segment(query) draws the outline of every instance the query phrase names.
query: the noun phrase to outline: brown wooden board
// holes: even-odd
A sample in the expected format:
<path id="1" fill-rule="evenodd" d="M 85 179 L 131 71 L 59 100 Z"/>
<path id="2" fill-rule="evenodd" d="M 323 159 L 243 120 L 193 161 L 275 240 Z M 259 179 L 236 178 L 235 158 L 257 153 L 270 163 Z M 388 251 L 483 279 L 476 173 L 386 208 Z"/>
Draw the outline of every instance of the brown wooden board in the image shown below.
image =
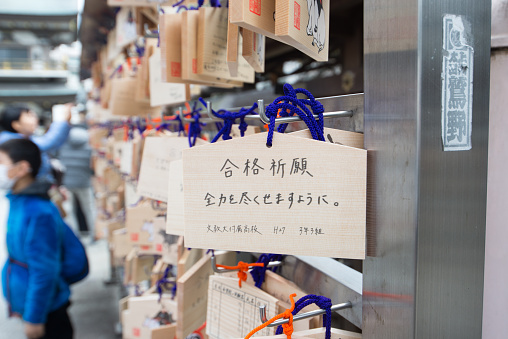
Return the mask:
<path id="1" fill-rule="evenodd" d="M 154 327 L 159 327 L 155 319 L 160 311 L 165 311 L 171 315 L 175 322 L 177 319 L 177 303 L 172 299 L 170 295 L 163 295 L 160 303 L 158 294 L 149 295 L 129 298 L 128 305 L 129 314 L 126 321 L 127 327 L 127 334 L 135 338 L 151 338 L 151 334 Z M 172 339 L 174 337 L 168 337 Z"/>
<path id="2" fill-rule="evenodd" d="M 328 61 L 329 37 L 329 23 L 330 7 L 329 0 L 275 0 L 275 35 L 284 42 L 294 47 L 318 61 Z"/>
<path id="3" fill-rule="evenodd" d="M 279 300 L 265 292 L 249 284 L 242 284 L 241 289 L 238 285 L 238 279 L 215 275 L 209 277 L 207 312 L 207 322 L 206 333 L 211 339 L 234 338 L 243 338 L 254 328 L 260 325 L 259 306 L 265 305 L 268 319 L 274 317 L 279 310 Z M 265 336 L 274 334 L 275 327 L 262 329 L 254 336 Z"/>
<path id="4" fill-rule="evenodd" d="M 261 34 L 273 39 L 279 40 L 275 35 L 275 20 L 274 16 L 275 8 L 275 0 L 229 0 L 230 21 L 239 26 Z"/>
<path id="5" fill-rule="evenodd" d="M 163 82 L 161 78 L 161 53 L 160 49 L 156 48 L 153 54 L 149 59 L 150 97 L 150 106 L 158 106 L 182 103 L 190 99 L 190 89 L 187 84 L 177 83 L 173 83 L 172 80 L 168 82 Z"/>
<path id="6" fill-rule="evenodd" d="M 263 73 L 265 66 L 265 36 L 259 33 L 254 32 L 245 28 L 241 28 L 243 41 L 242 56 L 253 68 L 256 72 Z"/>
<path id="7" fill-rule="evenodd" d="M 315 329 L 301 331 L 296 331 L 292 333 L 292 338 L 297 339 L 325 339 L 325 328 L 319 328 Z M 361 339 L 363 334 L 332 328 L 331 328 L 331 339 Z M 284 339 L 288 337 L 284 334 L 279 335 L 259 337 L 265 339 Z M 293 323 L 296 324 L 296 322 Z"/>
<path id="8" fill-rule="evenodd" d="M 324 135 L 327 142 L 340 145 L 363 149 L 364 147 L 364 135 L 361 133 L 347 131 L 329 128 L 324 127 Z M 311 139 L 312 137 L 310 132 L 307 128 L 303 130 L 290 133 L 288 135 L 302 137 Z"/>
<path id="9" fill-rule="evenodd" d="M 239 37 L 239 27 L 231 22 L 228 22 L 227 35 L 227 63 L 230 75 L 235 77 L 238 76 L 238 57 L 239 49 L 238 51 Z"/>
<path id="10" fill-rule="evenodd" d="M 195 330 L 201 326 L 206 320 L 208 289 L 208 285 L 209 277 L 214 274 L 211 264 L 211 253 L 204 256 L 184 274 L 177 280 L 177 289 L 178 315 L 177 336 L 178 339 L 184 339 Z M 218 264 L 231 265 L 235 264 L 236 254 L 233 252 L 215 252 L 216 258 Z"/>
<path id="11" fill-rule="evenodd" d="M 217 77 L 212 77 L 198 74 L 197 67 L 197 47 L 198 31 L 199 11 L 195 10 L 190 10 L 182 13 L 182 79 L 194 83 L 215 87 L 230 88 L 243 86 L 242 82 L 224 79 Z"/>
<path id="12" fill-rule="evenodd" d="M 128 237 L 130 242 L 135 245 L 152 245 L 154 241 L 154 219 L 162 212 L 154 208 L 154 205 L 152 205 L 151 201 L 144 201 L 135 206 L 126 208 L 126 227 L 128 231 Z"/>
<path id="13" fill-rule="evenodd" d="M 147 103 L 135 102 L 136 78 L 121 78 L 119 79 L 112 79 L 111 82 L 112 88 L 110 106 L 112 115 L 131 116 L 144 116 L 156 114 L 160 113 L 160 107 L 152 107 Z"/>
<path id="14" fill-rule="evenodd" d="M 184 216 L 184 198 L 183 175 L 183 162 L 181 159 L 173 161 L 169 166 L 168 195 L 166 231 L 169 234 L 184 236 L 184 229 L 185 225 Z"/>
<path id="15" fill-rule="evenodd" d="M 246 137 L 198 147 L 183 151 L 184 178 L 185 238 L 186 246 L 200 248 L 217 248 L 228 250 L 269 253 L 277 253 L 360 259 L 365 258 L 366 182 L 366 150 L 297 137 L 287 134 L 275 133 L 272 148 L 266 148 L 267 133 L 260 133 Z"/>
<path id="16" fill-rule="evenodd" d="M 182 150 L 189 147 L 189 143 L 187 137 L 178 137 L 147 137 L 145 141 L 138 184 L 138 194 L 156 200 L 167 202 L 168 195 L 169 175 L 168 177 L 169 166 L 172 161 L 181 159 Z M 203 140 L 198 138 L 195 145 L 207 143 Z"/>
<path id="17" fill-rule="evenodd" d="M 244 60 L 238 59 L 238 77 L 231 77 L 227 64 L 227 40 L 228 18 L 228 12 L 227 8 L 207 8 L 203 7 L 199 9 L 198 33 L 197 56 L 197 68 L 198 74 L 215 77 L 250 83 L 254 83 L 254 71 L 250 65 Z"/>

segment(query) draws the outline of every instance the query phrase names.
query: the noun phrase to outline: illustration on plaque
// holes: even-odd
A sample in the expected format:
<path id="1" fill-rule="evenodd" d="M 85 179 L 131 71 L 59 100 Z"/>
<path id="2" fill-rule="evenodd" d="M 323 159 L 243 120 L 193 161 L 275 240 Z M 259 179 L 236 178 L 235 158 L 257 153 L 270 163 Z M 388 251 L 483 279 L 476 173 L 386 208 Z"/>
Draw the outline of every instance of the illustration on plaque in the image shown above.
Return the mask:
<path id="1" fill-rule="evenodd" d="M 322 0 L 307 0 L 307 4 L 309 16 L 308 24 L 306 30 L 308 36 L 313 36 L 313 40 L 312 45 L 317 46 L 320 52 L 324 47 L 326 35 L 326 29 L 325 12 L 323 8 Z"/>

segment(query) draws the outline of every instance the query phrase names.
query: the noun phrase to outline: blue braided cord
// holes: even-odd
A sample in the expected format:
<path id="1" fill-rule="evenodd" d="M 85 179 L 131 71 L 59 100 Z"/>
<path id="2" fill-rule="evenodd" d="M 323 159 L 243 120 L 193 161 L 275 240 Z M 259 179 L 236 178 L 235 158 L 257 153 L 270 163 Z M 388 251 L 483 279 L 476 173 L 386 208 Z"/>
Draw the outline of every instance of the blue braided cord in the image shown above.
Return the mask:
<path id="1" fill-rule="evenodd" d="M 189 142 L 189 147 L 193 147 L 195 144 L 196 140 L 201 134 L 201 127 L 203 124 L 199 122 L 200 117 L 200 113 L 196 113 L 191 117 L 195 120 L 194 121 L 190 123 L 189 128 L 188 138 Z"/>
<path id="2" fill-rule="evenodd" d="M 175 120 L 179 122 L 178 127 L 178 136 L 180 136 L 182 134 L 186 135 L 185 134 L 185 129 L 183 125 L 183 123 L 179 115 L 177 115 L 175 119 Z"/>
<path id="3" fill-rule="evenodd" d="M 315 304 L 322 309 L 326 311 L 323 317 L 323 326 L 326 329 L 325 334 L 325 339 L 331 339 L 331 308 L 332 304 L 330 299 L 322 296 L 318 296 L 310 294 L 299 299 L 295 304 L 295 308 L 291 313 L 295 315 L 308 305 Z M 281 325 L 279 325 L 276 331 L 276 335 L 283 334 L 283 329 Z"/>
<path id="4" fill-rule="evenodd" d="M 196 140 L 201 134 L 201 130 L 202 130 L 201 126 L 207 125 L 202 123 L 198 120 L 202 117 L 201 116 L 199 112 L 203 109 L 201 108 L 197 109 L 197 102 L 195 102 L 191 113 L 192 114 L 193 122 L 192 121 L 189 125 L 188 139 L 189 141 L 189 147 L 193 147 L 195 144 Z"/>
<path id="5" fill-rule="evenodd" d="M 109 78 L 111 79 L 117 72 L 122 72 L 123 68 L 123 65 L 119 65 L 113 72 L 110 76 Z"/>
<path id="6" fill-rule="evenodd" d="M 135 48 L 137 53 L 139 57 L 142 57 L 144 54 L 145 50 L 146 49 L 142 46 L 135 45 Z"/>
<path id="7" fill-rule="evenodd" d="M 232 126 L 236 119 L 240 119 L 240 127 L 241 136 L 243 137 L 248 126 L 245 120 L 245 116 L 252 113 L 257 107 L 257 102 L 250 109 L 242 108 L 237 112 L 233 112 L 227 111 L 222 109 L 216 112 L 217 111 L 212 110 L 212 114 L 216 117 L 220 118 L 224 120 L 224 124 L 216 136 L 212 139 L 211 143 L 215 143 L 222 136 L 222 140 L 228 140 L 232 138 L 230 135 Z M 202 97 L 198 100 L 206 107 L 206 103 Z"/>
<path id="8" fill-rule="evenodd" d="M 322 132 L 324 124 L 323 117 L 324 108 L 320 102 L 316 101 L 314 97 L 308 90 L 300 88 L 295 90 L 291 85 L 285 83 L 284 88 L 285 97 L 278 98 L 287 103 L 292 102 L 303 110 L 309 117 L 311 119 L 315 120 L 313 114 L 318 114 L 318 123 L 313 126 L 318 132 L 319 138 L 318 140 L 324 141 L 324 136 Z M 281 124 L 277 130 L 283 134 L 288 124 Z M 301 93 L 307 96 L 310 99 L 297 99 L 297 93 Z M 290 116 L 284 110 L 279 114 L 282 116 Z M 312 110 L 312 114 L 310 111 L 306 106 L 306 105 L 310 106 Z M 310 125 L 308 129 L 311 129 Z"/>
<path id="9" fill-rule="evenodd" d="M 297 114 L 306 124 L 309 128 L 313 139 L 318 140 L 320 139 L 317 131 L 316 130 L 316 123 L 314 119 L 307 116 L 300 108 L 289 103 L 276 103 L 275 102 L 267 106 L 266 110 L 266 114 L 270 119 L 269 129 L 268 133 L 267 142 L 267 146 L 271 147 L 273 138 L 273 133 L 275 129 L 275 118 L 276 120 L 278 110 L 281 109 L 284 111 L 289 110 L 291 115 Z"/>
<path id="10" fill-rule="evenodd" d="M 169 127 L 167 123 L 163 122 L 165 123 L 162 123 L 158 126 L 156 127 L 156 131 L 167 130 L 168 130 L 168 126 Z"/>
<path id="11" fill-rule="evenodd" d="M 130 118 L 125 122 L 124 126 L 127 126 L 128 131 L 127 132 L 127 136 L 128 140 L 132 140 L 133 138 L 133 133 L 134 127 Z"/>
<path id="12" fill-rule="evenodd" d="M 260 288 L 264 282 L 265 278 L 266 270 L 270 270 L 274 272 L 279 268 L 277 267 L 268 268 L 267 266 L 270 262 L 274 261 L 278 261 L 282 260 L 282 255 L 278 254 L 261 254 L 256 263 L 262 263 L 265 265 L 262 267 L 253 267 L 250 273 L 253 278 L 256 287 Z"/>
<path id="13" fill-rule="evenodd" d="M 163 277 L 156 282 L 156 288 L 159 295 L 159 301 L 160 303 L 163 294 L 163 290 L 165 289 L 169 289 L 169 284 L 173 284 L 172 288 L 171 288 L 173 299 L 176 294 L 176 283 L 172 281 L 169 280 L 169 273 L 172 268 L 172 265 L 168 265 L 168 266 L 165 270 Z"/>
<path id="14" fill-rule="evenodd" d="M 267 141 L 267 146 L 271 147 L 273 139 L 273 135 L 275 128 L 275 120 L 279 111 L 280 110 L 279 115 L 283 117 L 292 116 L 296 114 L 305 122 L 311 133 L 312 137 L 316 140 L 325 141 L 323 131 L 324 123 L 323 115 L 324 109 L 321 103 L 315 99 L 309 91 L 300 88 L 295 90 L 290 84 L 284 84 L 284 96 L 279 97 L 266 107 L 266 113 L 270 120 Z M 287 127 L 287 124 L 281 124 L 277 129 L 279 133 L 284 133 Z M 298 99 L 296 95 L 299 93 L 306 95 L 309 99 Z M 313 114 L 318 114 L 318 121 L 316 121 Z M 312 111 L 307 106 L 311 107 Z"/>
<path id="15" fill-rule="evenodd" d="M 142 135 L 146 128 L 147 127 L 142 126 L 140 120 L 141 119 L 137 119 L 136 124 L 136 126 L 140 134 L 141 135 Z"/>

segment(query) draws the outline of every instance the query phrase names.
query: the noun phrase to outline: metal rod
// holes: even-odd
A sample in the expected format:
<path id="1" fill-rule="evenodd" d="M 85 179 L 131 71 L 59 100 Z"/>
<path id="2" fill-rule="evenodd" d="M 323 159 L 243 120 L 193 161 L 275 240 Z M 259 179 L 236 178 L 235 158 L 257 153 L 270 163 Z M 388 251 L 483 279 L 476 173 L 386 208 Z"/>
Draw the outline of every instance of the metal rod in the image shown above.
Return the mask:
<path id="1" fill-rule="evenodd" d="M 255 120 L 260 119 L 263 123 L 268 124 L 270 123 L 270 119 L 266 116 L 264 100 L 259 98 L 258 103 L 258 108 L 257 108 L 259 115 L 250 114 L 245 117 L 246 120 Z M 349 110 L 332 111 L 323 113 L 323 119 L 334 118 L 353 117 L 355 109 Z M 275 123 L 276 125 L 280 124 L 287 123 L 302 121 L 299 116 L 292 116 L 290 117 L 280 117 L 276 118 Z M 212 121 L 220 121 L 222 120 L 212 115 L 211 103 L 207 101 L 207 113 Z M 347 96 L 337 96 L 335 97 L 317 98 L 316 100 L 330 101 L 339 98 Z M 235 111 L 241 108 L 233 108 L 229 111 Z M 314 115 L 315 120 L 319 118 L 318 115 Z M 348 95 L 351 96 L 358 96 L 356 95 Z"/>
<path id="2" fill-rule="evenodd" d="M 145 38 L 158 38 L 158 33 L 156 34 L 152 32 L 149 28 L 147 23 L 144 24 Z"/>
<path id="3" fill-rule="evenodd" d="M 182 122 L 185 123 L 190 123 L 195 122 L 196 119 L 192 118 L 186 118 L 183 112 L 183 108 L 181 107 L 179 107 L 179 110 L 178 115 L 179 115 Z M 214 121 L 211 119 L 200 119 L 199 121 L 203 123 L 207 123 L 212 122 Z"/>
<path id="4" fill-rule="evenodd" d="M 221 122 L 224 120 L 213 115 L 212 110 L 212 104 L 209 100 L 205 103 L 207 104 L 206 109 L 207 114 L 212 121 Z M 260 119 L 260 116 L 256 114 L 249 114 L 244 117 L 245 120 L 254 120 L 256 121 Z M 237 108 L 229 109 L 231 111 L 238 111 L 243 108 L 241 107 Z"/>
<path id="5" fill-rule="evenodd" d="M 337 111 L 335 112 L 329 112 L 323 113 L 323 119 L 335 117 L 353 117 L 353 111 Z M 260 99 L 258 102 L 258 110 L 260 118 L 264 123 L 269 124 L 271 120 L 267 116 L 265 110 L 264 100 Z M 275 124 L 291 123 L 292 122 L 303 121 L 299 116 L 292 116 L 290 117 L 279 117 L 275 119 Z M 313 115 L 316 120 L 319 118 L 318 115 Z"/>
<path id="6" fill-rule="evenodd" d="M 300 314 L 298 314 L 293 317 L 293 321 L 297 321 L 308 318 L 320 315 L 326 313 L 326 310 L 320 309 Z M 348 301 L 344 303 L 338 304 L 331 306 L 331 311 L 335 312 L 343 309 L 352 308 L 352 303 Z M 261 323 L 268 321 L 266 314 L 266 305 L 261 305 L 263 306 L 259 306 Z M 275 327 L 289 322 L 289 319 L 279 319 L 266 327 Z"/>
<path id="7" fill-rule="evenodd" d="M 231 269 L 233 270 L 217 267 L 216 263 L 216 259 L 214 255 L 212 255 L 211 258 L 211 262 L 212 268 L 215 273 L 225 273 L 229 272 L 238 271 L 238 269 Z M 272 261 L 274 262 L 269 262 L 266 267 L 275 267 L 280 266 L 284 263 L 281 261 Z"/>

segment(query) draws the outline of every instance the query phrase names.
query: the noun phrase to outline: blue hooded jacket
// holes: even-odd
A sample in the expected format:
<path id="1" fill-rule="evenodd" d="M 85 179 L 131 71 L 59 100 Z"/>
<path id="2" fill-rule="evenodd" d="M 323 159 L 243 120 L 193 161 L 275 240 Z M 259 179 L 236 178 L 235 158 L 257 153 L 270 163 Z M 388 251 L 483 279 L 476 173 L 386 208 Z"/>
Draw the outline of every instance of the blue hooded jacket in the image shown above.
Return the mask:
<path id="1" fill-rule="evenodd" d="M 10 192 L 7 196 L 10 202 L 10 209 L 8 218 L 6 239 L 9 258 L 2 271 L 2 280 L 3 292 L 9 304 L 11 314 L 16 313 L 21 315 L 25 321 L 36 324 L 46 323 L 48 313 L 59 308 L 69 301 L 70 295 L 70 288 L 61 276 L 64 223 L 56 207 L 49 199 L 47 192 L 51 184 L 37 181 L 18 194 Z"/>
<path id="2" fill-rule="evenodd" d="M 48 131 L 43 136 L 33 136 L 29 138 L 40 148 L 42 161 L 37 178 L 46 180 L 53 181 L 53 177 L 51 173 L 51 169 L 50 160 L 47 152 L 49 152 L 57 149 L 63 145 L 67 139 L 71 127 L 69 123 L 65 121 L 58 121 L 52 123 Z M 22 134 L 6 131 L 0 132 L 0 144 L 9 140 L 24 138 Z"/>

